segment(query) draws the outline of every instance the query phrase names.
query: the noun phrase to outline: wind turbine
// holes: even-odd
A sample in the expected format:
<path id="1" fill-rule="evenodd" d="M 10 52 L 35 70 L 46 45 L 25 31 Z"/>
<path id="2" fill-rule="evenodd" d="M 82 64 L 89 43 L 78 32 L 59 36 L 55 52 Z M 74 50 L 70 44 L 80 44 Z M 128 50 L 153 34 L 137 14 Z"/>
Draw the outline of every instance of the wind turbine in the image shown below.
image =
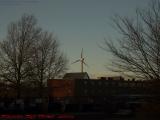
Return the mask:
<path id="1" fill-rule="evenodd" d="M 81 55 L 80 59 L 77 60 L 72 63 L 73 64 L 79 62 L 81 63 L 81 71 L 83 74 L 83 65 L 89 66 L 85 63 L 83 55 L 83 49 L 82 47 Z"/>

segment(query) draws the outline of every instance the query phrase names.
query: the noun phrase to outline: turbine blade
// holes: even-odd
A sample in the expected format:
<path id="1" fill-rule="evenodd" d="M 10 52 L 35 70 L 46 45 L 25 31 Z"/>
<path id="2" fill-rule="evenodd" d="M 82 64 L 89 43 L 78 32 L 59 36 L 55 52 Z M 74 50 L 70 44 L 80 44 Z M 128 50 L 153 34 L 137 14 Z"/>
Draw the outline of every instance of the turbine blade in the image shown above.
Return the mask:
<path id="1" fill-rule="evenodd" d="M 76 63 L 80 61 L 80 59 L 77 60 L 71 63 L 72 64 Z"/>
<path id="2" fill-rule="evenodd" d="M 89 65 L 84 62 L 83 63 L 85 66 L 89 67 Z"/>
<path id="3" fill-rule="evenodd" d="M 81 58 L 83 58 L 83 47 L 81 53 Z"/>

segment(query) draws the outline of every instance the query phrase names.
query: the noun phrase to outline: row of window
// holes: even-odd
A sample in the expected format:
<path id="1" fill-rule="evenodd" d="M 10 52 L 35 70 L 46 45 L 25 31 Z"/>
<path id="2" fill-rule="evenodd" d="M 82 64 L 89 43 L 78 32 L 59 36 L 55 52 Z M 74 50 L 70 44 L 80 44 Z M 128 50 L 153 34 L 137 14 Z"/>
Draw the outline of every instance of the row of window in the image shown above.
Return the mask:
<path id="1" fill-rule="evenodd" d="M 134 82 L 131 83 L 127 82 L 129 83 L 125 82 L 110 82 L 106 81 L 108 82 L 96 81 L 85 81 L 87 80 L 83 81 L 83 84 L 86 85 L 94 85 L 92 86 L 97 85 L 95 86 L 100 85 L 98 86 L 104 85 L 109 86 L 107 85 L 111 86 L 109 85 L 114 86 L 125 87 L 129 86 L 130 87 L 137 87 L 135 86 L 139 87 L 143 87 L 146 85 L 142 83 L 135 83 L 137 82 L 133 83 Z"/>

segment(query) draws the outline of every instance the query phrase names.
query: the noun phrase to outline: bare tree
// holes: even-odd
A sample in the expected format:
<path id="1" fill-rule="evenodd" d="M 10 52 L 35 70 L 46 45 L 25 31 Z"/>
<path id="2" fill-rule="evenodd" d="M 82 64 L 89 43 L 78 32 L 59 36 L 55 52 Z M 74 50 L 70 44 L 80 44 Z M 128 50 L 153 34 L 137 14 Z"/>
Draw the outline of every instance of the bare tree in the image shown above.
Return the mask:
<path id="1" fill-rule="evenodd" d="M 0 45 L 0 77 L 1 77 L 5 80 L 9 81 L 13 86 L 17 92 L 17 97 L 19 98 L 21 95 L 21 90 L 22 84 L 27 78 L 30 74 L 32 70 L 31 66 L 29 66 L 30 62 L 30 60 L 32 57 L 32 47 L 37 39 L 39 39 L 40 33 L 41 33 L 41 29 L 37 27 L 36 23 L 36 19 L 31 15 L 28 15 L 24 14 L 19 21 L 15 22 L 12 22 L 8 27 L 8 31 L 6 39 L 1 42 Z"/>
<path id="2" fill-rule="evenodd" d="M 33 79 L 36 84 L 38 84 L 38 86 L 39 96 L 42 97 L 45 84 L 47 83 L 47 79 L 52 79 L 56 77 L 60 77 L 67 69 L 67 60 L 66 58 L 59 49 L 59 44 L 58 42 L 52 34 L 47 32 L 43 32 L 41 35 L 40 39 L 36 42 L 33 53 L 34 53 L 33 62 L 32 61 L 34 68 L 34 75 Z"/>
<path id="3" fill-rule="evenodd" d="M 22 89 L 23 88 L 27 85 L 27 86 L 34 81 L 36 84 L 40 89 L 40 96 L 41 96 L 43 89 L 44 85 L 48 79 L 57 77 L 61 75 L 66 71 L 67 67 L 67 60 L 66 58 L 59 49 L 59 45 L 57 40 L 55 39 L 51 33 L 45 32 L 39 27 L 37 25 L 37 21 L 34 16 L 24 14 L 19 21 L 15 22 L 13 22 L 8 26 L 8 30 L 6 38 L 1 42 L 0 43 L 0 78 L 5 81 L 10 82 L 10 85 L 16 90 L 17 96 L 19 99 L 21 97 Z"/>
<path id="4" fill-rule="evenodd" d="M 114 23 L 114 24 L 119 32 L 120 32 L 121 38 L 114 42 L 110 40 L 105 40 L 105 44 L 107 45 L 102 48 L 110 52 L 114 55 L 116 59 L 114 60 L 113 61 L 111 70 L 118 72 L 122 72 L 126 73 L 135 77 L 138 77 L 146 79 L 156 80 L 160 80 L 160 2 L 157 0 L 156 1 L 152 1 L 148 8 L 143 10 L 140 10 L 140 9 L 136 11 L 136 17 L 135 19 L 131 19 L 127 17 L 123 17 L 117 16 L 113 19 Z"/>

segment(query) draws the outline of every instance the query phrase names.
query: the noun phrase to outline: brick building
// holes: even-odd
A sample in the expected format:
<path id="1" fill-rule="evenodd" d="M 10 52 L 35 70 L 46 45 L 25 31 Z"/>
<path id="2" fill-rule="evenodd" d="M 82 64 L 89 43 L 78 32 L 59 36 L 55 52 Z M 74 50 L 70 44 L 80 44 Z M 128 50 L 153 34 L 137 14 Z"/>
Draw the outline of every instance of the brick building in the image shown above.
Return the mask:
<path id="1" fill-rule="evenodd" d="M 66 103 L 104 103 L 107 99 L 108 101 L 111 97 L 136 96 L 145 96 L 150 95 L 152 94 L 152 90 L 148 89 L 152 83 L 153 82 L 148 81 L 144 81 L 126 80 L 122 79 L 114 80 L 110 78 L 108 79 L 101 78 L 99 79 L 89 79 L 89 77 L 87 73 L 81 73 L 83 74 L 77 73 L 73 73 L 65 76 L 69 76 L 70 77 L 65 77 L 62 79 L 52 79 L 48 80 L 49 93 L 49 97 L 54 99 L 56 101 L 60 101 Z M 82 78 L 85 76 L 88 76 L 87 79 Z M 71 76 L 69 75 L 73 75 L 73 79 Z"/>

